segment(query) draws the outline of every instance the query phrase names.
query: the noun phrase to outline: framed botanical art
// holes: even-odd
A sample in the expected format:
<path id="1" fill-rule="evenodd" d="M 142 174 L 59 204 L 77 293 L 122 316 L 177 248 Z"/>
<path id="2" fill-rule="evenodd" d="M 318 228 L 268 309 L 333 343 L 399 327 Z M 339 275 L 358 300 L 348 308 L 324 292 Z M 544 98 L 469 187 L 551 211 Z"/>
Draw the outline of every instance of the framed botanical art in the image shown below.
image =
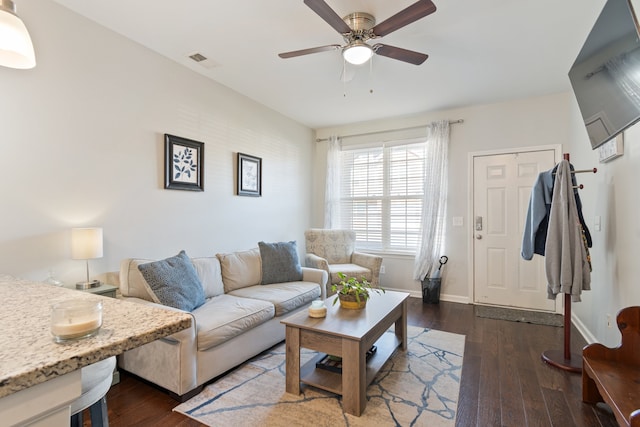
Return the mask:
<path id="1" fill-rule="evenodd" d="M 262 188 L 261 183 L 261 174 L 262 158 L 257 157 L 241 153 L 237 153 L 237 194 L 241 196 L 245 196 L 260 197 Z"/>
<path id="2" fill-rule="evenodd" d="M 195 191 L 204 191 L 204 143 L 172 135 L 165 134 L 165 189 L 171 189 Z"/>

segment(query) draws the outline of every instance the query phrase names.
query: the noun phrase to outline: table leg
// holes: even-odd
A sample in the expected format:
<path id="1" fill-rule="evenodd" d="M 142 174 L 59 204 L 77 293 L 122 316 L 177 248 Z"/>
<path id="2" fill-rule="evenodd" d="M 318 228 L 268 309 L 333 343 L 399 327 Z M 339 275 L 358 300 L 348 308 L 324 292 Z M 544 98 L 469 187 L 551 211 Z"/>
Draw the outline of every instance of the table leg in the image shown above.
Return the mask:
<path id="1" fill-rule="evenodd" d="M 401 317 L 395 322 L 395 333 L 396 337 L 400 340 L 402 350 L 405 351 L 407 350 L 407 298 L 403 302 L 401 307 L 402 311 Z"/>
<path id="2" fill-rule="evenodd" d="M 360 416 L 366 405 L 366 360 L 365 355 L 366 351 L 362 346 L 361 341 L 342 339 L 342 390 L 343 408 L 344 412 L 357 416 Z"/>
<path id="3" fill-rule="evenodd" d="M 300 329 L 289 326 L 286 326 L 285 347 L 286 345 L 286 392 L 297 395 L 300 395 Z"/>

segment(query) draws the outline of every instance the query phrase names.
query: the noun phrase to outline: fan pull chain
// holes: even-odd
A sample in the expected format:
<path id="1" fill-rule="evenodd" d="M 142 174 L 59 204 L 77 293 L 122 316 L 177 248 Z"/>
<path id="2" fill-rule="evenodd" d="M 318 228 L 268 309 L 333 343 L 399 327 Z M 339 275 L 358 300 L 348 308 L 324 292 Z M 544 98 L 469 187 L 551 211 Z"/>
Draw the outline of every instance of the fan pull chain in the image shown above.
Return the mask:
<path id="1" fill-rule="evenodd" d="M 369 61 L 370 65 L 370 73 L 369 77 L 370 83 L 370 91 L 369 89 L 370 94 L 373 94 L 373 59 L 375 55 L 371 57 Z"/>
<path id="2" fill-rule="evenodd" d="M 347 73 L 346 66 L 346 61 L 343 57 L 343 67 L 341 79 L 343 84 L 343 97 L 347 98 L 346 97 L 347 95 L 346 92 L 346 71 Z"/>

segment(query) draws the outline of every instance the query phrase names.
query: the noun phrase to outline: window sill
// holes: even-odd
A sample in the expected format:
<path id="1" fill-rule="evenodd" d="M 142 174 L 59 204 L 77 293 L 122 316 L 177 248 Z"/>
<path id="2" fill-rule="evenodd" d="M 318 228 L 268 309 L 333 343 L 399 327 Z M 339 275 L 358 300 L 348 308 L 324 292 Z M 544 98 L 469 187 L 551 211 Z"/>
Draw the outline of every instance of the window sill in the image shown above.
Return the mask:
<path id="1" fill-rule="evenodd" d="M 416 254 L 411 252 L 393 251 L 386 251 L 370 250 L 366 249 L 356 248 L 355 251 L 358 252 L 386 257 L 401 258 L 408 258 L 415 259 Z"/>

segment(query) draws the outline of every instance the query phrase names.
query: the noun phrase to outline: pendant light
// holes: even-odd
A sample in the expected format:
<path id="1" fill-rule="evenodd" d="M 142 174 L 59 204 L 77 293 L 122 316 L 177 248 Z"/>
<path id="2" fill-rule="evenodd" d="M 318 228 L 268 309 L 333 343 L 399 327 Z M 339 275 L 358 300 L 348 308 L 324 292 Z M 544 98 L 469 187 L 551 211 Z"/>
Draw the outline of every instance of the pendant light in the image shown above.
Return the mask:
<path id="1" fill-rule="evenodd" d="M 29 34 L 22 20 L 17 16 L 15 4 L 12 0 L 0 0 L 0 65 L 11 68 L 22 69 L 29 69 L 35 67 L 36 63 L 33 45 Z"/>

